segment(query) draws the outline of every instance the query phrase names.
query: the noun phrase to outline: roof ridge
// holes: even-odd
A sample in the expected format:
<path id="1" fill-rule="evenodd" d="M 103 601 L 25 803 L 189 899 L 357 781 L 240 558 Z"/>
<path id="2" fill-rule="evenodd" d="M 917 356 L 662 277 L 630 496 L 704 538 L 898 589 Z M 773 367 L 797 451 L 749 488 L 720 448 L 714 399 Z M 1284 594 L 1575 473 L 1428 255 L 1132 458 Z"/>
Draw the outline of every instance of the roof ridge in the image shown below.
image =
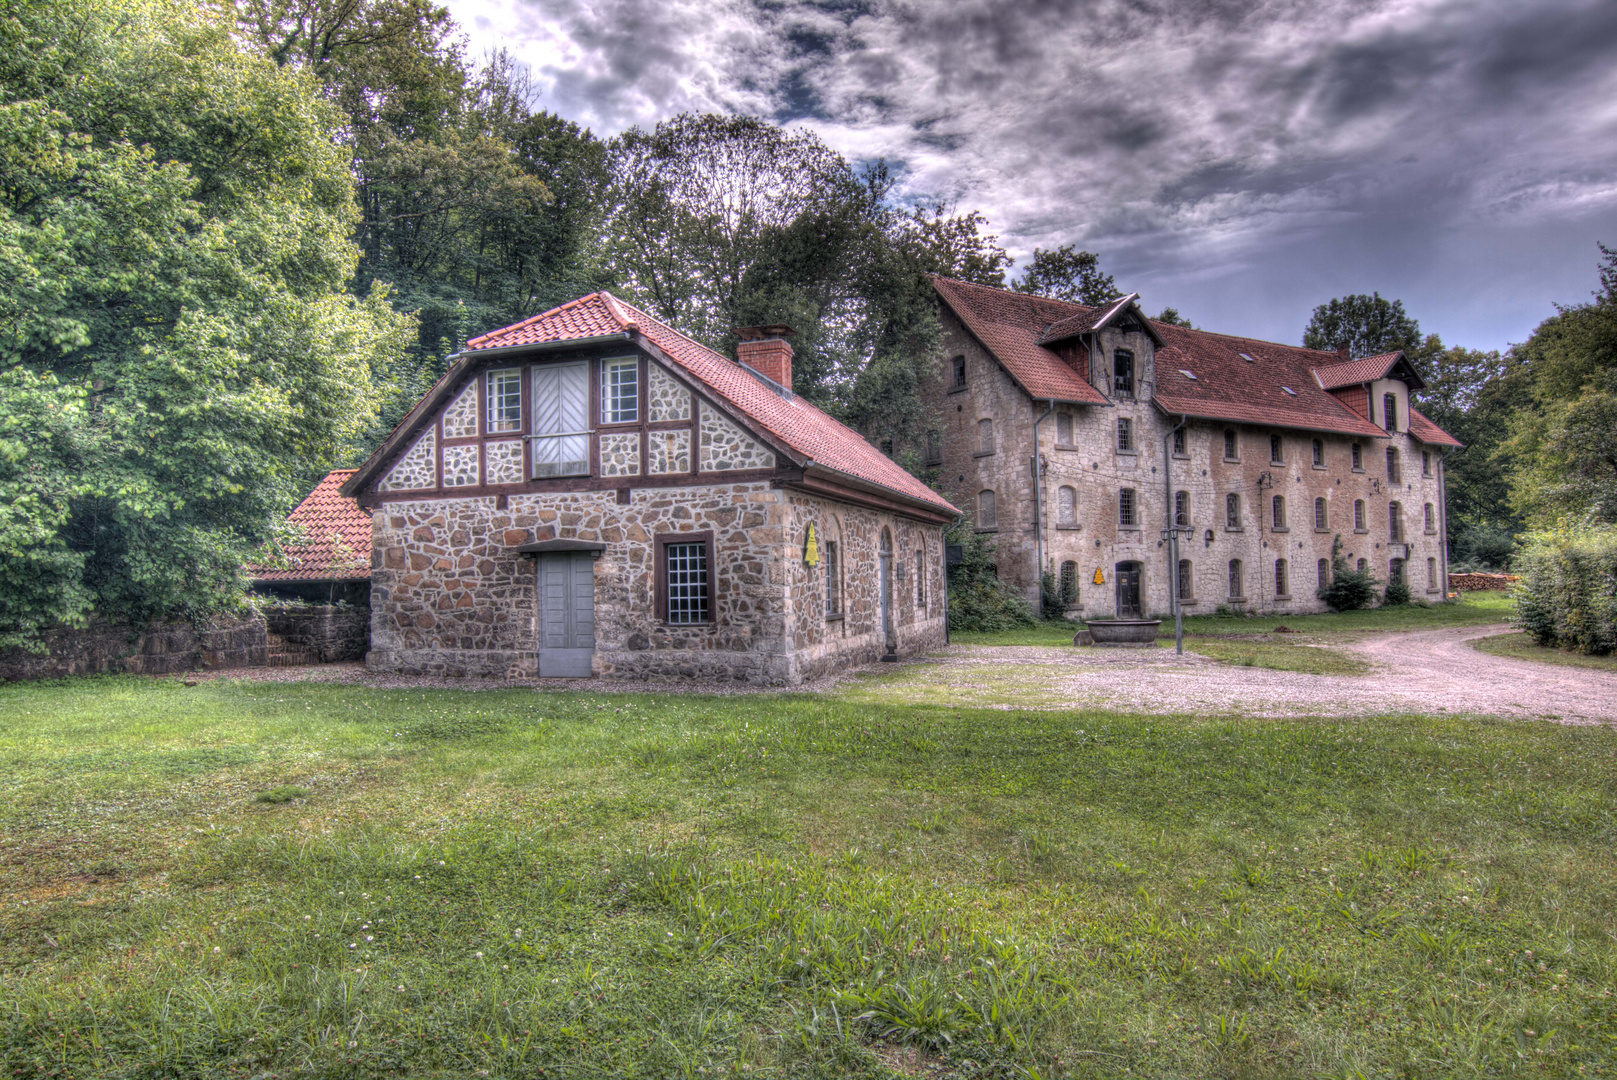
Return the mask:
<path id="1" fill-rule="evenodd" d="M 466 347 L 470 347 L 493 337 L 513 332 L 529 326 L 541 320 L 582 305 L 589 300 L 604 294 L 603 290 L 585 295 L 510 325 L 497 329 L 467 340 Z"/>
<path id="2" fill-rule="evenodd" d="M 1179 333 L 1206 335 L 1207 336 L 1251 343 L 1262 346 L 1266 345 L 1296 351 L 1315 353 L 1322 356 L 1335 357 L 1340 363 L 1339 355 L 1333 351 L 1314 349 L 1305 345 L 1294 346 L 1283 343 L 1198 328 L 1189 328 L 1173 323 L 1167 323 L 1157 319 L 1148 318 L 1148 321 L 1158 326 L 1167 327 Z"/>

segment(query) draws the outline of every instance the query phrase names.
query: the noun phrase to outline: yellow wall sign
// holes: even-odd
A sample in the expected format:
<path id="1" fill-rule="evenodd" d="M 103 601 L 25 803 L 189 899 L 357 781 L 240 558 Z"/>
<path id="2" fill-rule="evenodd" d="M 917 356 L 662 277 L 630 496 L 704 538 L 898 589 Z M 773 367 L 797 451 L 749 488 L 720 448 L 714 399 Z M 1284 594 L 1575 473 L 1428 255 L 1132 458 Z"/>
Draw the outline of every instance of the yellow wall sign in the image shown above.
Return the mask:
<path id="1" fill-rule="evenodd" d="M 1102 568 L 1097 567 L 1093 579 L 1093 584 L 1097 585 L 1101 585 L 1105 583 L 1105 578 Z"/>
<path id="2" fill-rule="evenodd" d="M 810 523 L 807 527 L 804 551 L 804 562 L 811 567 L 816 567 L 820 559 L 817 538 L 817 532 L 814 524 Z"/>

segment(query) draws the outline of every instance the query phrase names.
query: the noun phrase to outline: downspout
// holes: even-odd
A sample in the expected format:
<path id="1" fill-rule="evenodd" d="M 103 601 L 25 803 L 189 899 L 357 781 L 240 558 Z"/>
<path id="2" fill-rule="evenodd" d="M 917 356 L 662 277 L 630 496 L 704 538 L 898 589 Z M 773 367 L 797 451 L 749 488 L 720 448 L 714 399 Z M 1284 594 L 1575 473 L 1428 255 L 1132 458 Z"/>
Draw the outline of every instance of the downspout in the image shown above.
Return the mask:
<path id="1" fill-rule="evenodd" d="M 1174 435 L 1187 426 L 1188 418 L 1182 415 L 1176 426 L 1164 435 L 1164 461 L 1166 524 L 1168 571 L 1168 583 L 1172 610 L 1175 622 L 1176 652 L 1183 655 L 1182 610 L 1178 594 L 1179 534 L 1171 473 L 1172 452 L 1171 448 Z"/>
<path id="2" fill-rule="evenodd" d="M 1036 567 L 1039 590 L 1041 619 L 1045 601 L 1043 577 L 1044 573 L 1045 523 L 1042 505 L 1043 458 L 1040 440 L 1040 425 L 1054 413 L 1055 399 L 1048 400 L 1048 407 L 1044 414 L 1037 418 L 1033 426 L 1034 442 L 1034 453 L 1032 463 L 1035 491 L 1036 535 Z"/>

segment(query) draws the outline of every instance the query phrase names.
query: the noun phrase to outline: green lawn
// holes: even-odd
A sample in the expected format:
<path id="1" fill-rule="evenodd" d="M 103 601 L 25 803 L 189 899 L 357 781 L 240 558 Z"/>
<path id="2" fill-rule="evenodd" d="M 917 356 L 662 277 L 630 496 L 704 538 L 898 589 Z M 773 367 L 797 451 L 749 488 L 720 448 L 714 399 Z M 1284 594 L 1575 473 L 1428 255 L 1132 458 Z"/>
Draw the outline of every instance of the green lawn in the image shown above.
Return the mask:
<path id="1" fill-rule="evenodd" d="M 1330 646 L 1366 633 L 1478 625 L 1508 621 L 1515 610 L 1508 594 L 1503 592 L 1462 593 L 1459 601 L 1428 606 L 1416 604 L 1362 611 L 1298 615 L 1250 617 L 1187 616 L 1183 619 L 1187 649 L 1224 663 L 1321 674 L 1358 675 L 1370 670 L 1362 660 Z M 981 633 L 953 632 L 951 642 L 969 645 L 1001 645 L 1070 646 L 1078 625 L 1054 621 L 1014 630 Z M 1167 643 L 1175 638 L 1172 618 L 1164 618 L 1158 642 Z M 1297 638 L 1272 633 L 1280 626 L 1299 633 Z"/>
<path id="2" fill-rule="evenodd" d="M 711 698 L 533 692 L 379 691 L 310 684 L 203 683 L 114 678 L 0 688 L 0 1075 L 97 1077 L 889 1075 L 889 1066 L 961 1076 L 1594 1076 L 1617 1070 L 1616 734 L 1610 728 L 1413 717 L 1249 722 L 1097 713 L 974 711 L 800 694 Z"/>
<path id="3" fill-rule="evenodd" d="M 1559 649 L 1538 646 L 1525 633 L 1515 632 L 1478 639 L 1471 644 L 1479 650 L 1494 655 L 1545 663 L 1607 671 L 1617 672 L 1617 656 L 1592 656 Z"/>

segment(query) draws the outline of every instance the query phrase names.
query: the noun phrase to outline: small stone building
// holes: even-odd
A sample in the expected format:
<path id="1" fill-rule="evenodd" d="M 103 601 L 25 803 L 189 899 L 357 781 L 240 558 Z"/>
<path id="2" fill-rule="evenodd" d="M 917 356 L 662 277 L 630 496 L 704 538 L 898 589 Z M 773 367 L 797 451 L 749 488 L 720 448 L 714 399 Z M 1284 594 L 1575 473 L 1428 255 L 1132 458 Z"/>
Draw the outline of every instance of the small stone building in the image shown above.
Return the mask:
<path id="1" fill-rule="evenodd" d="M 1443 598 L 1447 571 L 1444 454 L 1461 445 L 1411 404 L 1422 378 L 1402 352 L 1362 358 L 1180 327 L 1146 318 L 1134 293 L 1097 308 L 936 277 L 946 347 L 944 368 L 923 391 L 932 419 L 923 459 L 944 476 L 941 486 L 995 545 L 1000 579 L 1037 600 L 1042 572 L 1050 575 L 1075 617 L 1165 615 L 1177 600 L 1191 614 L 1229 609 L 1285 613 L 1323 610 L 1316 590 L 1330 578 L 1333 543 L 1340 536 L 1349 565 L 1370 568 L 1382 582 L 1402 577 L 1416 598 Z"/>
<path id="2" fill-rule="evenodd" d="M 737 360 L 716 353 L 604 291 L 470 341 L 444 377 L 341 489 L 373 513 L 371 650 L 366 661 L 372 669 L 413 673 L 494 676 L 702 677 L 784 686 L 849 666 L 942 645 L 947 621 L 942 530 L 959 512 L 850 429 L 792 393 L 790 328 L 743 330 Z"/>
<path id="3" fill-rule="evenodd" d="M 372 539 L 370 515 L 352 498 L 341 494 L 341 487 L 357 470 L 341 469 L 327 474 L 289 516 L 288 521 L 302 529 L 302 538 L 289 548 L 287 565 L 252 567 L 252 591 L 264 596 L 321 604 L 344 603 L 361 608 L 368 604 Z"/>

